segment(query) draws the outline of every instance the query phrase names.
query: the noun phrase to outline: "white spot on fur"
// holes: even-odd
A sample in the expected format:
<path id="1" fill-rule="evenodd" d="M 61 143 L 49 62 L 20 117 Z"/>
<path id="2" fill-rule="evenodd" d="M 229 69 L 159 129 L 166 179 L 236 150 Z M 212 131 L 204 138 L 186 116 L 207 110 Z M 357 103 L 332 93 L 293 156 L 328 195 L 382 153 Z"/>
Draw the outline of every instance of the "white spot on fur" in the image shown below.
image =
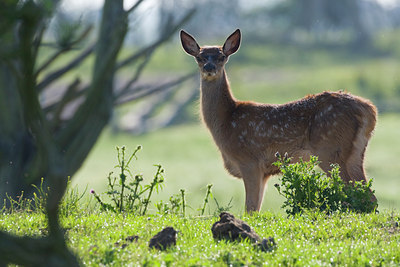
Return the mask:
<path id="1" fill-rule="evenodd" d="M 232 121 L 231 123 L 234 129 L 235 128 L 236 128 L 237 125 L 235 121 Z"/>
<path id="2" fill-rule="evenodd" d="M 267 135 L 268 134 L 264 131 L 258 134 L 260 135 L 258 136 L 262 137 L 266 137 Z"/>

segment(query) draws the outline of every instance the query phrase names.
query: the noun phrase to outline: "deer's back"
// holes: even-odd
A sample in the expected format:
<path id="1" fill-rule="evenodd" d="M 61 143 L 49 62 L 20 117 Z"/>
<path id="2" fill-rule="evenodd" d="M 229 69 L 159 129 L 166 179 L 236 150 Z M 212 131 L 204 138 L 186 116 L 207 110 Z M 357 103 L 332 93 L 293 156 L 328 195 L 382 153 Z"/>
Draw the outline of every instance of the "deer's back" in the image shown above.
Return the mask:
<path id="1" fill-rule="evenodd" d="M 346 93 L 338 92 L 325 92 L 317 95 L 311 95 L 299 100 L 281 105 L 260 104 L 251 102 L 238 102 L 230 118 L 225 124 L 223 134 L 213 137 L 221 139 L 216 141 L 222 153 L 229 158 L 235 158 L 239 161 L 250 156 L 257 161 L 274 160 L 272 156 L 278 151 L 282 153 L 286 152 L 301 156 L 304 150 L 304 155 L 311 153 L 317 148 L 339 146 L 349 148 L 361 124 L 367 123 L 365 135 L 369 137 L 375 126 L 376 114 L 376 109 L 369 101 Z"/>

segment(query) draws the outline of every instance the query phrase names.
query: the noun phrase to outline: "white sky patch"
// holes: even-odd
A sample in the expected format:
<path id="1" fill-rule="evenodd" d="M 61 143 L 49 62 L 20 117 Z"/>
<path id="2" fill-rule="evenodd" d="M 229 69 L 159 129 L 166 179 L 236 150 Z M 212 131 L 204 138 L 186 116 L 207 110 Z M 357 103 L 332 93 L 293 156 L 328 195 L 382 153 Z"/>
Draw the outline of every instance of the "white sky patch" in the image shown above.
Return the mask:
<path id="1" fill-rule="evenodd" d="M 400 5 L 400 1 L 398 0 L 376 0 L 376 1 L 384 6 L 389 8 L 392 7 L 398 6 Z"/>

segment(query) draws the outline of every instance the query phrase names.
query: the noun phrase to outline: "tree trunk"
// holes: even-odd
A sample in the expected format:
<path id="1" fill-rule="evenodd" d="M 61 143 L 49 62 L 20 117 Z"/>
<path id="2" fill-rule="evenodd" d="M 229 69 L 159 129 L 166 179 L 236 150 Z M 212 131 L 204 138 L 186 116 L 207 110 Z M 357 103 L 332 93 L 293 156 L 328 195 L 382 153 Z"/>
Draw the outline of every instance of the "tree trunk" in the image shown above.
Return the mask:
<path id="1" fill-rule="evenodd" d="M 59 205 L 67 185 L 67 177 L 75 172 L 81 165 L 107 123 L 111 113 L 113 100 L 112 89 L 116 59 L 127 30 L 127 13 L 123 10 L 123 0 L 105 0 L 101 25 L 96 51 L 96 56 L 91 85 L 85 96 L 85 101 L 67 125 L 58 132 L 53 132 L 40 105 L 35 70 L 35 65 L 38 46 L 35 42 L 41 30 L 41 24 L 44 19 L 42 7 L 34 1 L 26 1 L 20 9 L 20 18 L 15 27 L 17 31 L 15 39 L 8 38 L 10 46 L 17 45 L 18 50 L 14 58 L 0 58 L 0 157 L 0 183 L 0 197 L 4 198 L 7 194 L 14 198 L 20 193 L 21 188 L 29 190 L 29 184 L 37 182 L 43 177 L 50 189 L 46 205 L 49 232 L 49 236 L 39 239 L 27 237 L 20 238 L 0 231 L 0 255 L 5 255 L 0 258 L 0 264 L 12 263 L 42 266 L 77 266 L 78 262 L 68 250 L 66 246 L 63 231 L 60 226 L 58 217 Z"/>

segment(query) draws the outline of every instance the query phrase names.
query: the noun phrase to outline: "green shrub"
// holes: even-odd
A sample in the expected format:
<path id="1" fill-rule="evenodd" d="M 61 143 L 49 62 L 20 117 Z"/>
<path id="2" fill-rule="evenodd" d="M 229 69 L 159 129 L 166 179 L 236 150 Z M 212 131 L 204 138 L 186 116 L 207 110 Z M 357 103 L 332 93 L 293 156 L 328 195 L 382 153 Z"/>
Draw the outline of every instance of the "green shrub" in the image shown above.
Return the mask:
<path id="1" fill-rule="evenodd" d="M 372 186 L 372 179 L 365 183 L 356 181 L 349 184 L 344 183 L 340 176 L 339 165 L 332 165 L 332 168 L 328 175 L 315 169 L 319 163 L 318 158 L 312 155 L 308 162 L 301 159 L 298 163 L 290 164 L 290 158 L 278 156 L 278 161 L 273 164 L 279 168 L 283 175 L 281 179 L 281 185 L 277 184 L 275 186 L 280 194 L 285 198 L 282 208 L 286 208 L 286 213 L 290 215 L 301 213 L 306 210 L 318 210 L 329 214 L 337 211 L 370 212 L 376 211 L 377 206 L 377 202 L 372 200 L 374 191 L 371 190 Z"/>

